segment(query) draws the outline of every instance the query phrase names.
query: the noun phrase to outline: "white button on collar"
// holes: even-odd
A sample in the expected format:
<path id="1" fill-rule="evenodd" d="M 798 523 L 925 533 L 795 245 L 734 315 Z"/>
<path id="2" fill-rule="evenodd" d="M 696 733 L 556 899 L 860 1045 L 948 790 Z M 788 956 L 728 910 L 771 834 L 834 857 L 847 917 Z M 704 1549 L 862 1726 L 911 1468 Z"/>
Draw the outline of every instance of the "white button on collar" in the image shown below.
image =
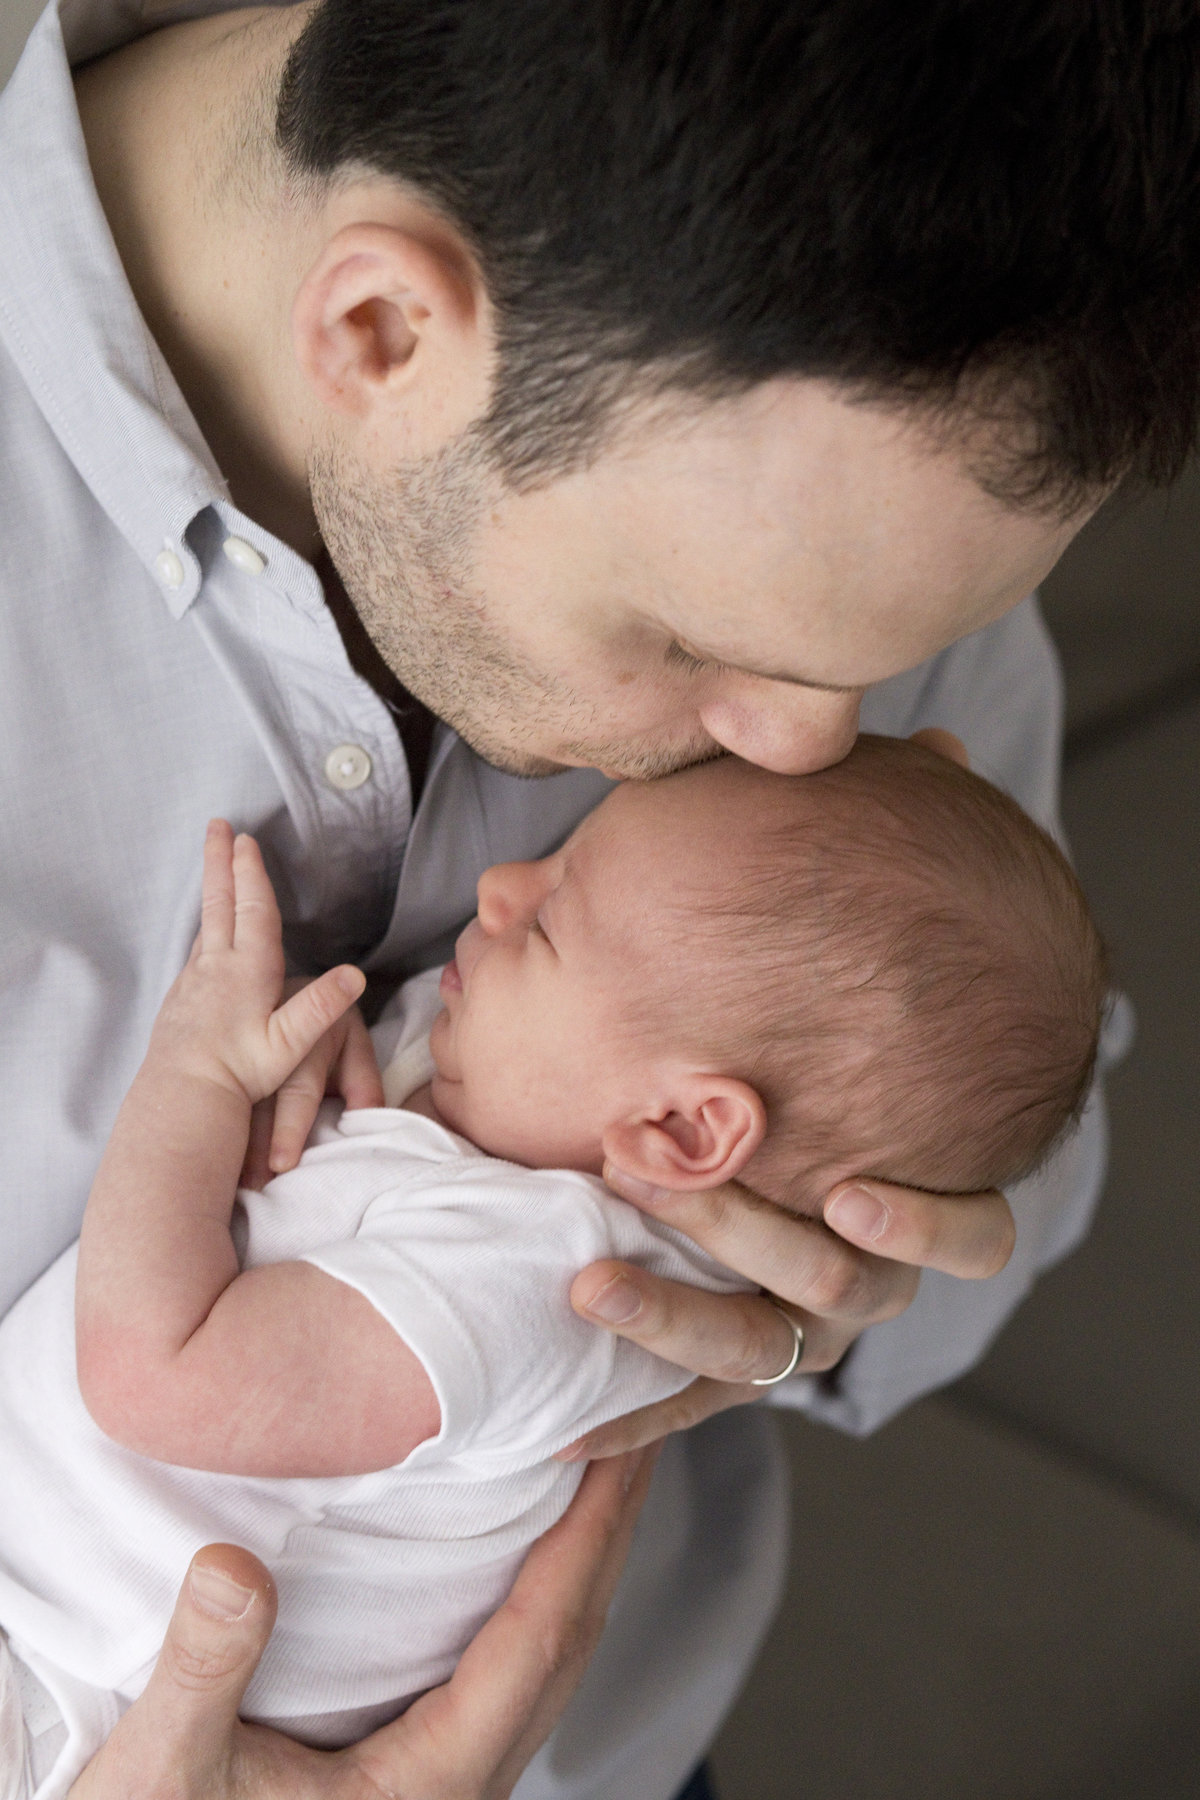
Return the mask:
<path id="1" fill-rule="evenodd" d="M 372 762 L 370 756 L 361 746 L 351 743 L 337 745 L 325 758 L 324 769 L 326 777 L 332 786 L 343 791 L 355 790 L 365 783 L 372 773 Z"/>
<path id="2" fill-rule="evenodd" d="M 154 569 L 159 582 L 168 590 L 176 590 L 183 585 L 185 578 L 185 570 L 181 559 L 176 552 L 169 547 L 165 547 L 154 559 Z"/>
<path id="3" fill-rule="evenodd" d="M 236 536 L 229 536 L 224 541 L 222 548 L 227 559 L 243 573 L 254 576 L 262 574 L 266 567 L 266 560 L 248 541 Z"/>

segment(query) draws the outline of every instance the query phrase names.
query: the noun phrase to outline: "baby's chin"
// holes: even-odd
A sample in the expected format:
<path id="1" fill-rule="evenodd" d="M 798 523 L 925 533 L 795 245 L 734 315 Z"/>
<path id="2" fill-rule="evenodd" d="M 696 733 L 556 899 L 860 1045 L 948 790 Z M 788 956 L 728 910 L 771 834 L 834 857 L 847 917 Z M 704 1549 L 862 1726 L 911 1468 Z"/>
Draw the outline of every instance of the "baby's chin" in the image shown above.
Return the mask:
<path id="1" fill-rule="evenodd" d="M 468 1138 L 472 1135 L 463 1119 L 462 1092 L 461 1084 L 451 1080 L 436 1069 L 429 1084 L 429 1091 L 438 1119 L 457 1134 Z"/>

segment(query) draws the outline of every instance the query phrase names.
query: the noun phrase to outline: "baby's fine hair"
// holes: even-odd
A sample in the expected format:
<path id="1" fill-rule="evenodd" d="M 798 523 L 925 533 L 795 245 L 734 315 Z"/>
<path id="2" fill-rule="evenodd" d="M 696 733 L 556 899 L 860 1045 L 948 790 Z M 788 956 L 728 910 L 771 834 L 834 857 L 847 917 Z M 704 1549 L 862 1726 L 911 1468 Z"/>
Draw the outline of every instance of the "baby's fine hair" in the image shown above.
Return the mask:
<path id="1" fill-rule="evenodd" d="M 1078 882 L 1060 849 L 1007 795 L 979 776 L 910 741 L 863 736 L 843 763 L 811 776 L 774 776 L 730 760 L 693 773 L 714 781 L 714 800 L 728 812 L 726 871 L 706 896 L 680 896 L 735 954 L 709 958 L 712 1028 L 744 1049 L 737 1073 L 757 1088 L 768 1109 L 768 1137 L 760 1156 L 786 1174 L 786 1200 L 802 1206 L 821 1196 L 806 1190 L 844 1160 L 846 1171 L 952 1193 L 1010 1184 L 1038 1166 L 1077 1119 L 1090 1087 L 1107 990 L 1106 956 Z"/>

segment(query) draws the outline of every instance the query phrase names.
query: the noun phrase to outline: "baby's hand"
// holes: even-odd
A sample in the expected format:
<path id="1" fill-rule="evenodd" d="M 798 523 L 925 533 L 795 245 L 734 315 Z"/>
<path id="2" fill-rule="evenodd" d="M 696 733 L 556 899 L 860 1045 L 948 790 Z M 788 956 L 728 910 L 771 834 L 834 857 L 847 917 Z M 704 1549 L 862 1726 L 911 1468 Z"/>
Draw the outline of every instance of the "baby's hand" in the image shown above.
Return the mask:
<path id="1" fill-rule="evenodd" d="M 373 1042 L 358 1006 L 351 1008 L 326 1032 L 276 1093 L 259 1102 L 253 1109 L 249 1141 L 238 1186 L 261 1191 L 273 1175 L 292 1169 L 300 1158 L 324 1097 L 340 1097 L 347 1110 L 383 1106 L 385 1098 Z M 283 991 L 289 997 L 305 984 L 304 978 L 288 978 Z"/>
<path id="2" fill-rule="evenodd" d="M 252 1105 L 280 1088 L 318 1042 L 362 993 L 365 983 L 361 972 L 346 964 L 329 971 L 281 1003 L 285 971 L 280 918 L 274 892 L 254 838 L 234 835 L 226 820 L 212 820 L 206 835 L 200 930 L 184 970 L 165 999 L 153 1032 L 152 1052 L 160 1062 L 174 1063 L 184 1074 L 211 1080 L 245 1097 Z"/>

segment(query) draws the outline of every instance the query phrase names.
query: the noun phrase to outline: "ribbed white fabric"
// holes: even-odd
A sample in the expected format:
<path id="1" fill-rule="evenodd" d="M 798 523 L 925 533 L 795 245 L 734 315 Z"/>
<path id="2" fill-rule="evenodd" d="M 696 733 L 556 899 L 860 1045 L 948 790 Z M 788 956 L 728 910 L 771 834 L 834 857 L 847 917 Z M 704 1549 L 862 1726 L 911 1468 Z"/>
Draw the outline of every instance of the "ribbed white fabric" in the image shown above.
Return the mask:
<path id="1" fill-rule="evenodd" d="M 349 1478 L 245 1479 L 156 1463 L 108 1441 L 89 1418 L 76 1385 L 72 1331 L 75 1251 L 70 1249 L 0 1323 L 0 1462 L 6 1469 L 0 1536 L 0 1623 L 55 1694 L 61 1675 L 128 1703 L 144 1686 L 190 1556 L 205 1542 L 232 1539 L 267 1561 L 280 1587 L 279 1621 L 243 1712 L 322 1745 L 348 1742 L 394 1715 L 410 1697 L 449 1676 L 460 1653 L 505 1595 L 529 1546 L 568 1506 L 582 1468 L 550 1461 L 551 1453 L 606 1419 L 680 1390 L 691 1376 L 577 1319 L 566 1297 L 574 1274 L 591 1261 L 612 1255 L 716 1291 L 744 1286 L 691 1244 L 615 1199 L 595 1177 L 503 1164 L 426 1117 L 385 1107 L 341 1115 L 329 1105 L 298 1168 L 239 1199 L 238 1235 L 244 1267 L 304 1258 L 362 1292 L 422 1359 L 441 1401 L 442 1430 L 395 1469 Z M 428 1075 L 427 1033 L 439 1006 L 436 970 L 405 985 L 402 1012 L 380 1035 L 399 1040 L 389 1078 L 418 1083 Z"/>

